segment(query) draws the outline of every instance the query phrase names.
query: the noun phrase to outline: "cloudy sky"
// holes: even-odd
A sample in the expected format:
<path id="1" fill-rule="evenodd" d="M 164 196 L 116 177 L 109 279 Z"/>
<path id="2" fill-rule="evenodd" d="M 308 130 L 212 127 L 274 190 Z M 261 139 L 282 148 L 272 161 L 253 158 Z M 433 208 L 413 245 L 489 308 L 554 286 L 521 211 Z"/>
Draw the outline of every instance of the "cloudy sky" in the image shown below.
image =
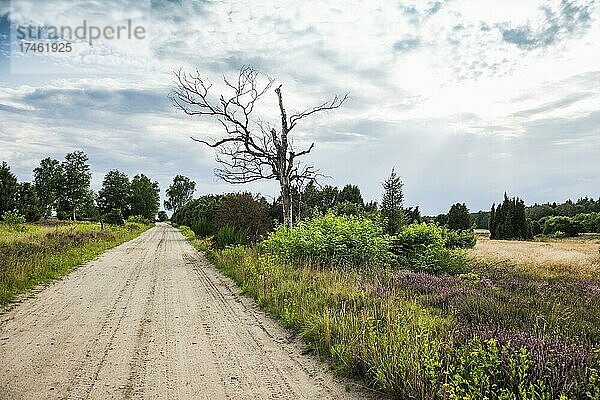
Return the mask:
<path id="1" fill-rule="evenodd" d="M 223 75 L 234 76 L 241 65 L 248 64 L 281 82 L 288 109 L 301 110 L 348 91 L 350 99 L 341 109 L 313 118 L 297 128 L 297 143 L 317 143 L 309 161 L 331 177 L 321 183 L 339 185 L 357 183 L 368 200 L 381 198 L 381 182 L 394 166 L 404 179 L 406 201 L 430 214 L 446 211 L 453 202 L 465 202 L 472 210 L 487 209 L 506 192 L 523 197 L 527 203 L 600 195 L 600 2 L 588 1 L 372 1 L 265 2 L 227 1 L 58 1 L 49 6 L 34 0 L 0 0 L 0 159 L 7 161 L 21 180 L 31 180 L 31 171 L 44 156 L 59 158 L 78 148 L 89 154 L 97 190 L 106 171 L 117 168 L 131 175 L 142 172 L 159 181 L 164 190 L 176 173 L 188 175 L 198 183 L 198 194 L 246 189 L 272 195 L 278 191 L 275 181 L 237 188 L 217 180 L 212 173 L 216 165 L 213 152 L 188 138 L 219 134 L 219 126 L 208 120 L 195 119 L 176 112 L 167 96 L 173 86 L 173 69 L 197 69 L 214 83 L 217 94 L 222 89 L 218 82 Z M 77 27 L 84 20 L 103 26 L 128 20 L 146 29 L 144 40 L 99 40 L 91 46 L 84 40 L 75 40 L 71 54 L 33 55 L 20 52 L 14 39 L 17 24 Z M 257 116 L 277 122 L 275 94 L 270 92 L 257 110 Z"/>

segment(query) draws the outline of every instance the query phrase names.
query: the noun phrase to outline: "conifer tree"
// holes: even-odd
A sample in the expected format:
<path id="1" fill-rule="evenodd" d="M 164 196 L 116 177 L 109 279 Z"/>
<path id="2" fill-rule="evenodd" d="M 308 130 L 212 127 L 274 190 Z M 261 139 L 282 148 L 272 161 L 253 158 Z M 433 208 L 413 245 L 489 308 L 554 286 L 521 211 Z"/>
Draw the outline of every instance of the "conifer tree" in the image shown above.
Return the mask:
<path id="1" fill-rule="evenodd" d="M 405 217 L 403 207 L 403 193 L 402 191 L 403 183 L 400 177 L 396 174 L 393 168 L 390 175 L 383 184 L 384 193 L 381 205 L 381 215 L 386 221 L 386 226 L 388 234 L 396 234 L 405 223 Z"/>
<path id="2" fill-rule="evenodd" d="M 529 222 L 526 218 L 524 201 L 516 197 L 510 199 L 505 192 L 503 202 L 496 207 L 493 203 L 490 213 L 489 221 L 490 239 L 526 240 L 533 238 L 531 227 Z"/>

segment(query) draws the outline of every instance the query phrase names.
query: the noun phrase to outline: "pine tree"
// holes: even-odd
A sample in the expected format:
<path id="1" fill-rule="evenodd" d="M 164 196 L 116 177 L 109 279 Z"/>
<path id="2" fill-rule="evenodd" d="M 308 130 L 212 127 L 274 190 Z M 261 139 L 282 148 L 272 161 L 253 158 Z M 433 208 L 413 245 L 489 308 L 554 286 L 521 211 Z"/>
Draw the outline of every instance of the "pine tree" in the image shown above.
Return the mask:
<path id="1" fill-rule="evenodd" d="M 489 217 L 488 223 L 488 227 L 490 231 L 490 238 L 492 239 L 496 239 L 496 215 L 495 202 L 492 206 Z"/>
<path id="2" fill-rule="evenodd" d="M 490 239 L 504 239 L 509 240 L 513 239 L 520 240 L 527 240 L 533 237 L 530 223 L 526 218 L 524 201 L 516 197 L 510 199 L 505 192 L 503 202 L 497 205 L 499 206 L 492 205 L 489 221 Z"/>
<path id="3" fill-rule="evenodd" d="M 381 204 L 381 216 L 385 219 L 387 232 L 390 234 L 396 234 L 405 223 L 405 218 L 403 208 L 403 183 L 400 177 L 396 174 L 393 168 L 390 175 L 383 184 L 384 192 Z"/>

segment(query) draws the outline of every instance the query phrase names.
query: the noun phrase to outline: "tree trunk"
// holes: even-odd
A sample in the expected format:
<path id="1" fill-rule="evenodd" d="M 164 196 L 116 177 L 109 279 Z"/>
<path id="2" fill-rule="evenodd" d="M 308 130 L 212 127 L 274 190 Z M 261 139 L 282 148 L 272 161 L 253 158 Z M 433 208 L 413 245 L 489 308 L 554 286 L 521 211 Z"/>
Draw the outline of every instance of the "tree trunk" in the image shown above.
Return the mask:
<path id="1" fill-rule="evenodd" d="M 289 182 L 284 178 L 282 183 L 281 181 L 281 192 L 283 212 L 284 225 L 288 227 L 292 227 L 292 212 L 291 191 Z"/>
<path id="2" fill-rule="evenodd" d="M 74 221 L 76 221 L 76 213 L 75 208 L 73 208 L 72 219 Z"/>

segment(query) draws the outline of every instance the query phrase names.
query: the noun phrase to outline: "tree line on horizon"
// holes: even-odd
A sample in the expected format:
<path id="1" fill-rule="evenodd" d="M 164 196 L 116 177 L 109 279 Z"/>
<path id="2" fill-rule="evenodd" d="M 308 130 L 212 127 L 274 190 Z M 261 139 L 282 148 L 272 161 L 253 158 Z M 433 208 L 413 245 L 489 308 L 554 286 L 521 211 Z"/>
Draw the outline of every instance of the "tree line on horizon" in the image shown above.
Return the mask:
<path id="1" fill-rule="evenodd" d="M 54 216 L 62 220 L 89 220 L 120 224 L 129 217 L 137 216 L 149 221 L 154 221 L 158 215 L 160 221 L 168 218 L 165 211 L 159 211 L 160 201 L 160 185 L 141 172 L 130 179 L 125 173 L 115 169 L 108 171 L 103 178 L 102 187 L 95 193 L 90 187 L 92 177 L 87 155 L 81 151 L 72 151 L 61 161 L 48 157 L 41 160 L 39 164 L 33 171 L 31 182 L 19 182 L 5 160 L 0 165 L 0 218 L 6 213 L 16 212 L 24 217 L 26 221 L 31 222 Z M 195 182 L 185 176 L 177 175 L 166 192 L 165 207 L 170 210 L 176 209 L 190 200 L 195 189 Z"/>
<path id="2" fill-rule="evenodd" d="M 553 202 L 549 202 L 541 204 L 536 203 L 529 206 L 524 206 L 525 218 L 530 226 L 531 232 L 534 236 L 539 234 L 561 236 L 575 236 L 581 233 L 600 233 L 600 197 L 596 200 L 586 196 L 574 201 L 569 199 L 561 203 Z M 480 211 L 471 214 L 471 218 L 475 227 L 479 229 L 488 229 L 491 225 L 490 217 L 491 215 L 491 211 Z"/>
<path id="3" fill-rule="evenodd" d="M 432 223 L 457 231 L 475 228 L 489 228 L 493 239 L 529 239 L 538 234 L 574 236 L 581 232 L 600 232 L 600 199 L 596 200 L 585 197 L 574 202 L 535 204 L 527 207 L 519 198 L 510 199 L 505 195 L 503 202 L 492 206 L 491 212 L 470 213 L 465 203 L 454 203 L 447 213 L 434 216 L 422 216 L 418 207 L 404 207 L 403 181 L 392 168 L 391 175 L 383 182 L 384 194 L 380 204 L 375 201 L 365 202 L 359 186 L 350 183 L 340 187 L 329 185 L 320 186 L 312 180 L 303 188 L 293 187 L 290 191 L 290 212 L 293 223 L 308 218 L 318 213 L 324 214 L 331 211 L 337 214 L 361 216 L 378 215 L 386 221 L 388 233 L 392 234 L 405 224 L 425 222 Z M 103 221 L 109 223 L 119 223 L 133 216 L 140 216 L 149 221 L 169 219 L 165 211 L 159 212 L 160 202 L 160 191 L 158 183 L 141 172 L 130 179 L 124 172 L 114 169 L 105 174 L 100 190 L 96 193 L 90 189 L 91 173 L 87 155 L 81 151 L 75 151 L 67 154 L 62 161 L 47 157 L 33 170 L 32 182 L 19 182 L 5 161 L 0 166 L 0 217 L 4 212 L 16 210 L 29 221 L 54 215 L 60 219 L 81 219 Z M 184 175 L 176 175 L 167 190 L 164 207 L 174 212 L 180 210 L 193 199 L 196 183 Z M 260 195 L 253 197 L 259 201 L 269 220 L 277 224 L 283 223 L 281 208 L 281 196 L 270 203 Z"/>

